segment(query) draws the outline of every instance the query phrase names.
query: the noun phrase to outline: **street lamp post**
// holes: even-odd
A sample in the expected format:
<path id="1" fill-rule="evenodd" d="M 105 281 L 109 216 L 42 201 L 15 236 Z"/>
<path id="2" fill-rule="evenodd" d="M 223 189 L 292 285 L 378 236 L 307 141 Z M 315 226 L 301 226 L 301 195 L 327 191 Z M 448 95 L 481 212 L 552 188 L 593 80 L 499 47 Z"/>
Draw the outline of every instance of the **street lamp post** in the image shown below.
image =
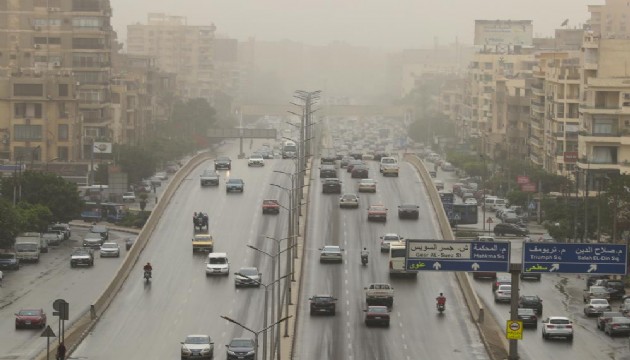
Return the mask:
<path id="1" fill-rule="evenodd" d="M 284 321 L 288 320 L 291 316 L 288 316 L 279 320 L 276 322 L 266 327 L 265 327 L 259 331 L 255 331 L 247 327 L 233 319 L 230 318 L 226 316 L 219 316 L 222 318 L 227 321 L 232 323 L 251 333 L 255 336 L 255 359 L 257 360 L 258 358 L 258 337 L 260 333 L 264 333 L 265 332 L 269 329 Z"/>
<path id="2" fill-rule="evenodd" d="M 291 274 L 286 274 L 278 279 L 271 282 L 272 283 L 265 284 L 250 277 L 244 274 L 239 273 L 235 273 L 235 275 L 241 276 L 249 279 L 264 287 L 265 288 L 264 303 L 264 309 L 263 314 L 264 321 L 263 328 L 267 328 L 268 324 L 268 290 L 269 286 L 272 286 L 272 291 L 274 284 L 289 276 Z M 267 333 L 266 330 L 263 334 L 263 360 L 267 360 Z M 275 318 L 272 313 L 272 319 Z M 273 353 L 273 345 L 272 347 L 272 355 Z M 272 311 L 273 313 L 273 304 L 272 306 Z M 271 343 L 273 344 L 273 339 Z M 272 300 L 273 303 L 273 297 Z M 272 333 L 273 336 L 273 330 Z"/>

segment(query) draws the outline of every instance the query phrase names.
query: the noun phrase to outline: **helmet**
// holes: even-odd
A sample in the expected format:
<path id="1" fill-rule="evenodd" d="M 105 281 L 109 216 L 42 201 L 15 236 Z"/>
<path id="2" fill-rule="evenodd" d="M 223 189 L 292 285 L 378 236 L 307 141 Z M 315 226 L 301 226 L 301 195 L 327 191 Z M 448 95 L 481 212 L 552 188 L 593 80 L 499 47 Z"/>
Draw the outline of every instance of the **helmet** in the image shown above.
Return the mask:
<path id="1" fill-rule="evenodd" d="M 364 246 L 364 249 L 362 250 L 367 250 Z"/>
<path id="2" fill-rule="evenodd" d="M 146 265 L 148 266 L 151 266 L 151 263 L 149 262 L 148 261 Z"/>
<path id="3" fill-rule="evenodd" d="M 440 296 L 443 296 L 443 293 L 440 293 Z"/>

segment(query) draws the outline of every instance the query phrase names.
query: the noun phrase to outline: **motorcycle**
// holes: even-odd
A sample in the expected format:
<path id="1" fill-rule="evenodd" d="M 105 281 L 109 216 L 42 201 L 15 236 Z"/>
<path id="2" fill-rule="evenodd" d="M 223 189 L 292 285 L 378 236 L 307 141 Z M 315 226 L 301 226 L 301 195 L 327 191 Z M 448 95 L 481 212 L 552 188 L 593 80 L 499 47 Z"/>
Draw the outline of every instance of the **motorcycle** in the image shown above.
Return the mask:
<path id="1" fill-rule="evenodd" d="M 368 263 L 368 255 L 366 254 L 362 254 L 361 257 L 361 261 L 362 265 L 366 266 Z"/>
<path id="2" fill-rule="evenodd" d="M 439 304 L 439 302 L 437 305 L 437 309 L 440 314 L 442 314 L 444 312 L 445 308 L 445 304 Z"/>
<path id="3" fill-rule="evenodd" d="M 146 282 L 149 282 L 152 276 L 151 271 L 150 271 L 146 270 L 148 271 L 144 271 L 144 278 Z"/>

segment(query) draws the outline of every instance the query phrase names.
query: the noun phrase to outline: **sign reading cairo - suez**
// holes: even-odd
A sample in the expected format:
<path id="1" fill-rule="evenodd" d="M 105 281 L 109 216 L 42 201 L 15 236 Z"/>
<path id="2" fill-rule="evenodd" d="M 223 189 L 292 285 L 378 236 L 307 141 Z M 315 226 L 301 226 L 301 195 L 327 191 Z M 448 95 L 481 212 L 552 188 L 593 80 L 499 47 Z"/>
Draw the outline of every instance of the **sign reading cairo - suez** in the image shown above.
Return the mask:
<path id="1" fill-rule="evenodd" d="M 525 242 L 523 245 L 523 267 L 522 271 L 525 273 L 545 273 L 549 272 L 564 273 L 620 274 L 626 274 L 627 270 L 627 246 L 619 244 L 560 243 L 539 243 Z"/>
<path id="2" fill-rule="evenodd" d="M 484 272 L 508 272 L 510 264 L 510 242 L 455 241 L 429 240 L 418 240 L 408 239 L 405 262 L 406 270 L 411 271 L 461 271 Z"/>

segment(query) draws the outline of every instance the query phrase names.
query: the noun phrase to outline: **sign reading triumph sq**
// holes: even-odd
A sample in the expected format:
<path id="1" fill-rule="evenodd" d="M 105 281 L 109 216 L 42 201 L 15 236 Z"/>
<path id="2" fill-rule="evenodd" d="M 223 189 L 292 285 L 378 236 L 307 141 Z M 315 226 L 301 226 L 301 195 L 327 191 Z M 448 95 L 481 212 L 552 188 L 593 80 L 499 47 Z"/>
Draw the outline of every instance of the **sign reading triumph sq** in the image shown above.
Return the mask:
<path id="1" fill-rule="evenodd" d="M 546 273 L 550 272 L 561 273 L 580 273 L 603 274 L 626 274 L 627 270 L 627 246 L 619 244 L 557 243 L 535 243 L 527 242 L 523 244 L 523 273 Z"/>
<path id="2" fill-rule="evenodd" d="M 416 240 L 408 239 L 405 262 L 406 270 L 411 271 L 456 271 L 479 272 L 508 272 L 510 265 L 510 242 L 455 241 L 427 240 Z"/>

